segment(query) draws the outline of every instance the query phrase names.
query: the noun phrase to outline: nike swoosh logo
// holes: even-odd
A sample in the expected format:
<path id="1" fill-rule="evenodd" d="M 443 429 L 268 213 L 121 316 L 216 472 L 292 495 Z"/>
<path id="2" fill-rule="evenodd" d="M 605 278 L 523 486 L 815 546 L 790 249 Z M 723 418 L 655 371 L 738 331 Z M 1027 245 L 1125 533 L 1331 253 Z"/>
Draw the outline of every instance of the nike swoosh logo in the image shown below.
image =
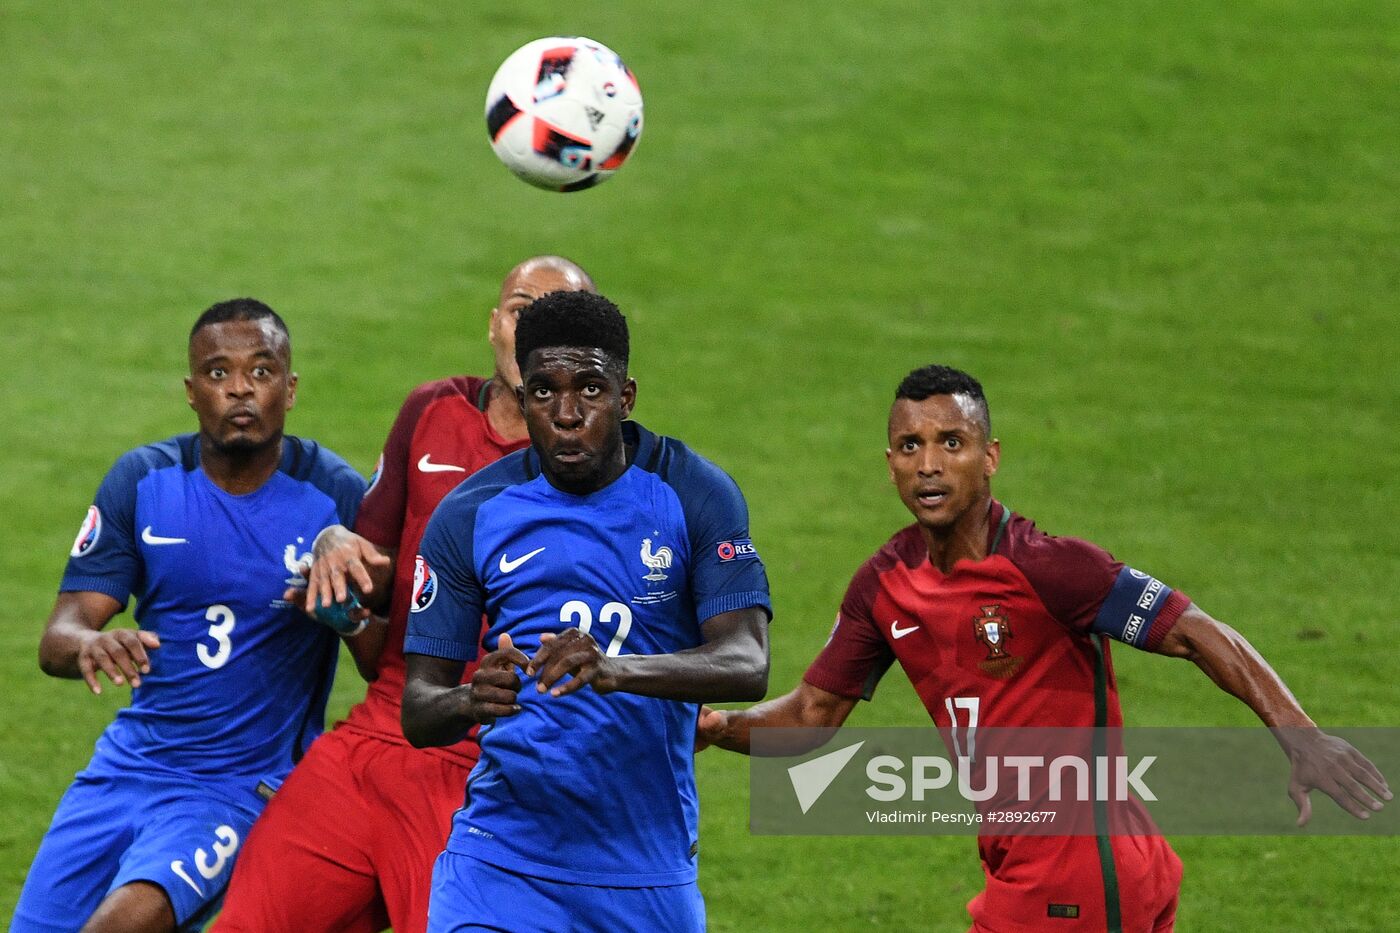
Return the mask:
<path id="1" fill-rule="evenodd" d="M 465 468 L 460 466 L 449 464 L 434 463 L 430 461 L 430 454 L 425 453 L 419 460 L 417 465 L 419 470 L 425 473 L 446 472 L 468 472 Z"/>
<path id="2" fill-rule="evenodd" d="M 891 634 L 894 639 L 899 639 L 917 630 L 918 626 L 911 624 L 908 628 L 900 629 L 898 620 L 894 620 L 891 624 Z"/>
<path id="3" fill-rule="evenodd" d="M 541 552 L 546 548 L 541 547 L 514 560 L 509 560 L 505 553 L 502 553 L 499 564 L 499 570 L 503 573 L 510 573 Z"/>
<path id="4" fill-rule="evenodd" d="M 203 889 L 185 872 L 183 860 L 176 860 L 171 862 L 170 867 L 173 872 L 184 881 L 202 898 L 205 896 Z"/>
<path id="5" fill-rule="evenodd" d="M 151 526 L 147 525 L 143 530 L 141 535 L 142 541 L 149 545 L 170 545 L 175 544 L 188 543 L 187 538 L 173 537 L 165 537 L 152 534 Z"/>

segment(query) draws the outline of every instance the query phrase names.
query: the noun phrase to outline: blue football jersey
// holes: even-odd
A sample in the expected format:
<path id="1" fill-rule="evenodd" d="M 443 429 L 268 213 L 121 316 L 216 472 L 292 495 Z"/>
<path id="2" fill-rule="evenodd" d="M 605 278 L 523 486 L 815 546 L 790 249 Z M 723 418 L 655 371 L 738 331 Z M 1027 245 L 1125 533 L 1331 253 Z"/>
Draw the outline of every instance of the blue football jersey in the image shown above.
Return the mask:
<path id="1" fill-rule="evenodd" d="M 339 456 L 311 441 L 286 436 L 280 469 L 256 492 L 234 496 L 213 483 L 199 465 L 198 436 L 191 433 L 133 450 L 121 457 L 107 474 L 72 549 L 60 590 L 102 592 L 124 603 L 134 595 L 139 626 L 159 634 L 162 646 L 149 652 L 151 670 L 99 740 L 88 772 L 101 774 L 143 769 L 186 774 L 254 789 L 260 779 L 275 787 L 321 730 L 338 651 L 337 636 L 282 600 L 288 586 L 305 585 L 296 568 L 320 530 L 336 522 L 351 526 L 365 482 Z"/>
<path id="2" fill-rule="evenodd" d="M 504 632 L 528 655 L 539 649 L 541 636 L 578 626 L 611 655 L 670 653 L 701 645 L 700 623 L 723 612 L 758 606 L 771 614 L 766 573 L 749 538 L 747 507 L 737 486 L 724 472 L 680 443 L 624 422 L 632 462 L 617 481 L 583 497 L 556 490 L 541 474 L 534 449 L 517 452 L 477 473 L 442 500 L 425 532 L 416 570 L 405 652 L 462 660 L 474 659 L 484 614 L 488 628 L 485 643 L 492 650 Z M 686 884 L 696 878 L 698 809 L 693 770 L 693 744 L 698 705 L 621 693 L 601 695 L 587 689 L 560 698 L 538 693 L 522 672 L 521 712 L 480 730 L 481 758 L 469 780 L 468 806 L 455 815 L 447 849 L 521 873 L 580 883 L 623 887 Z"/>

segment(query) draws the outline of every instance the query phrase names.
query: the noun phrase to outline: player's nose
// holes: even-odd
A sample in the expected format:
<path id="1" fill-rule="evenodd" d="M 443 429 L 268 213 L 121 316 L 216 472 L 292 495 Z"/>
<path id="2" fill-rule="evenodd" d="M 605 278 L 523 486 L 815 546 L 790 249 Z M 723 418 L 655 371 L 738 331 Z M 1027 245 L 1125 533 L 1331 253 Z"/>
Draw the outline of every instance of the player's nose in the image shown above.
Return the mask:
<path id="1" fill-rule="evenodd" d="M 246 375 L 236 372 L 231 374 L 225 382 L 225 389 L 230 396 L 241 397 L 252 394 L 253 390 L 253 383 Z"/>
<path id="2" fill-rule="evenodd" d="M 576 397 L 569 393 L 561 393 L 558 398 L 554 413 L 553 420 L 558 427 L 566 429 L 575 429 L 583 423 L 583 409 Z"/>

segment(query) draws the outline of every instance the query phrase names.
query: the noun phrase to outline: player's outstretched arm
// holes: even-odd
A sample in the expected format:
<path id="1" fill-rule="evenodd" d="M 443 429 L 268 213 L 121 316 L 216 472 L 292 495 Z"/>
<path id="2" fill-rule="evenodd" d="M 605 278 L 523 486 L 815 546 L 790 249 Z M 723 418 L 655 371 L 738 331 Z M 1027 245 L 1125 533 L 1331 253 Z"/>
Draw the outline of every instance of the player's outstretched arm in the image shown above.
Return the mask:
<path id="1" fill-rule="evenodd" d="M 414 747 L 446 746 L 460 741 L 473 726 L 518 713 L 517 695 L 521 684 L 517 671 L 528 663 L 528 658 L 513 645 L 509 635 L 501 634 L 497 649 L 484 655 L 470 683 L 460 684 L 465 664 L 461 661 L 411 653 L 405 655 L 407 669 L 401 715 L 404 735 Z"/>
<path id="2" fill-rule="evenodd" d="M 102 630 L 122 609 L 121 603 L 107 594 L 85 591 L 60 593 L 41 636 L 39 647 L 39 665 L 49 676 L 84 679 L 93 694 L 103 692 L 96 673 L 101 670 L 115 686 L 127 683 L 134 688 L 140 685 L 140 675 L 150 671 L 148 651 L 161 647 L 159 637 L 152 631 L 127 629 Z"/>
<path id="3" fill-rule="evenodd" d="M 1318 789 L 1328 794 L 1339 806 L 1359 819 L 1366 819 L 1393 796 L 1383 776 L 1373 763 L 1347 742 L 1319 730 L 1278 675 L 1243 636 L 1191 604 L 1178 619 L 1157 650 L 1160 654 L 1190 659 L 1222 689 L 1246 703 L 1272 731 L 1292 764 L 1288 793 L 1299 809 L 1298 826 L 1306 825 L 1311 816 L 1310 790 Z"/>
<path id="4" fill-rule="evenodd" d="M 696 752 L 711 745 L 745 754 L 751 753 L 751 729 L 756 728 L 799 728 L 811 730 L 807 733 L 787 735 L 779 753 L 786 755 L 800 754 L 825 744 L 846 719 L 857 703 L 857 699 L 834 694 L 802 681 L 792 692 L 743 710 L 716 710 L 703 707 L 697 725 Z"/>
<path id="5" fill-rule="evenodd" d="M 622 692 L 689 702 L 727 702 L 759 699 L 766 693 L 769 666 L 766 613 L 757 606 L 719 614 L 701 624 L 702 645 L 669 654 L 608 656 L 590 635 L 575 627 L 555 635 L 542 635 L 542 645 L 527 666 L 527 673 L 538 676 L 537 689 L 560 697 L 590 684 L 597 693 Z M 565 675 L 572 678 L 560 684 Z"/>

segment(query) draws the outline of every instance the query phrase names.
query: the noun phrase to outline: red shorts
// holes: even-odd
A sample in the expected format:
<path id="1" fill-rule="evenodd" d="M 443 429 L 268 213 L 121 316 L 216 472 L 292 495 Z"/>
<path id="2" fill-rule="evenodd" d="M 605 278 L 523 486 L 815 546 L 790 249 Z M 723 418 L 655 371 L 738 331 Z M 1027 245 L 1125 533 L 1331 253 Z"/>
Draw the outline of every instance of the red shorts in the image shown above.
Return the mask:
<path id="1" fill-rule="evenodd" d="M 986 888 L 968 904 L 975 933 L 1101 933 L 1108 929 L 1104 875 L 1099 858 L 1097 838 L 1083 836 L 1026 836 L 981 839 Z M 1111 838 L 1122 933 L 1169 933 L 1173 928 L 1182 873 L 1181 863 L 1164 838 L 1157 836 L 1118 836 Z"/>
<path id="2" fill-rule="evenodd" d="M 466 764 L 339 727 L 317 739 L 257 820 L 237 860 L 222 913 L 214 928 L 219 933 L 376 933 L 392 924 L 395 933 L 424 933 L 434 860 L 445 847 L 453 813 L 462 805 L 469 768 Z"/>

